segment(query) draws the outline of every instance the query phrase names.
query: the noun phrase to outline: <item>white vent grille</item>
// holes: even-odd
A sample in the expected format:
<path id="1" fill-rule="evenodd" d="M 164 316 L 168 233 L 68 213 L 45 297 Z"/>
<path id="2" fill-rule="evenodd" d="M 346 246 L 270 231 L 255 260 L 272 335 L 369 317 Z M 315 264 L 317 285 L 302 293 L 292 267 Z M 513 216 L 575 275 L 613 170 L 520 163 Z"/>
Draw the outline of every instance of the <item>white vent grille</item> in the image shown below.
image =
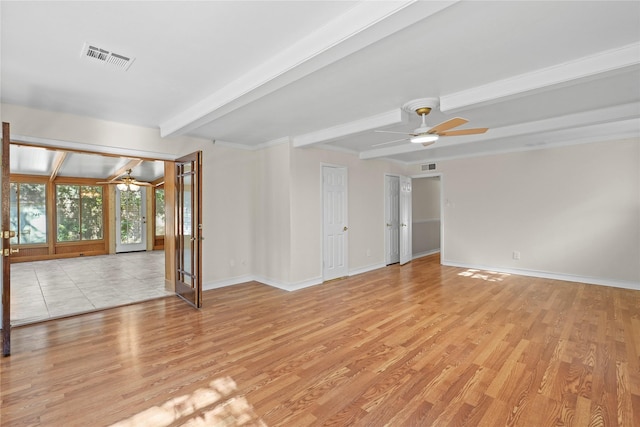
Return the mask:
<path id="1" fill-rule="evenodd" d="M 85 43 L 82 52 L 82 57 L 97 61 L 114 65 L 122 69 L 127 70 L 136 58 L 134 58 L 112 52 L 108 50 L 91 45 L 89 43 Z"/>

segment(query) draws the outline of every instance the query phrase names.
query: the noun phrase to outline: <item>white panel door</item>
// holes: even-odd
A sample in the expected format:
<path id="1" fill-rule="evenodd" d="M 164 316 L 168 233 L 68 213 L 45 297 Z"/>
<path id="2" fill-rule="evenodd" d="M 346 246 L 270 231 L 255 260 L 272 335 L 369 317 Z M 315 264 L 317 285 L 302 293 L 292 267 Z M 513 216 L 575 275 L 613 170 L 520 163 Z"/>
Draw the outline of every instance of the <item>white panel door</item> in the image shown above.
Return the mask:
<path id="1" fill-rule="evenodd" d="M 411 178 L 402 176 L 400 178 L 400 202 L 399 206 L 400 226 L 400 264 L 402 265 L 408 263 L 412 258 L 412 207 Z"/>
<path id="2" fill-rule="evenodd" d="M 146 191 L 145 187 L 141 187 L 137 190 L 131 190 L 121 191 L 116 187 L 116 253 L 138 251 L 143 251 L 147 249 L 146 228 Z"/>
<path id="3" fill-rule="evenodd" d="M 400 262 L 399 241 L 400 243 L 399 200 L 400 188 L 399 177 L 395 176 L 385 176 L 385 261 L 387 265 Z"/>
<path id="4" fill-rule="evenodd" d="M 347 212 L 347 168 L 322 166 L 323 180 L 323 201 L 322 205 L 323 213 L 323 281 L 348 276 L 348 271 L 347 255 L 348 239 Z"/>

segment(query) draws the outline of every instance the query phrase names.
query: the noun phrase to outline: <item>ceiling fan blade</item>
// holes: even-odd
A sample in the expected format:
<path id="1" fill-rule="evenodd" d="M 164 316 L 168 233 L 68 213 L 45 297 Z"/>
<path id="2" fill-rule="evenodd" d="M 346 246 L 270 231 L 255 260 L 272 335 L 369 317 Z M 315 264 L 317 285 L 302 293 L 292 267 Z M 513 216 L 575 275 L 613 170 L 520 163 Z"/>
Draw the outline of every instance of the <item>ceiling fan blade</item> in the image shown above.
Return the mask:
<path id="1" fill-rule="evenodd" d="M 374 132 L 381 133 L 401 134 L 404 135 L 415 135 L 410 133 L 404 132 L 386 131 L 383 130 L 374 130 Z"/>
<path id="2" fill-rule="evenodd" d="M 480 134 L 484 133 L 489 129 L 487 128 L 473 128 L 471 129 L 467 129 L 448 131 L 439 133 L 440 136 L 458 136 L 467 135 Z"/>
<path id="3" fill-rule="evenodd" d="M 153 186 L 152 184 L 145 182 L 134 181 L 133 184 L 140 186 Z"/>
<path id="4" fill-rule="evenodd" d="M 463 118 L 457 117 L 441 123 L 433 127 L 426 132 L 432 134 L 438 134 L 447 130 L 464 124 L 469 121 Z"/>
<path id="5" fill-rule="evenodd" d="M 113 181 L 108 181 L 100 182 L 96 182 L 96 184 L 117 184 L 124 183 L 123 181 L 115 180 Z"/>
<path id="6" fill-rule="evenodd" d="M 376 147 L 390 144 L 398 142 L 403 141 L 409 140 L 411 138 L 404 138 L 402 139 L 401 139 L 385 142 L 372 145 L 371 147 Z"/>

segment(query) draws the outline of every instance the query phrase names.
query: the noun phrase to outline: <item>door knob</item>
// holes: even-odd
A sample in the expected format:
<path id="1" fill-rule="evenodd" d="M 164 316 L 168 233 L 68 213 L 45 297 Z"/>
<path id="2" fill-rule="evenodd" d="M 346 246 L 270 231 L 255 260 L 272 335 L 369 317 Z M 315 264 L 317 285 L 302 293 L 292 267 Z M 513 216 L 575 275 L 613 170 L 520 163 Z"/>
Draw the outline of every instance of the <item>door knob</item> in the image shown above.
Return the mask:
<path id="1" fill-rule="evenodd" d="M 386 223 L 387 228 L 388 227 L 391 227 L 393 225 L 389 223 Z"/>
<path id="2" fill-rule="evenodd" d="M 343 228 L 343 231 L 347 231 L 348 229 L 347 225 L 346 227 L 345 225 Z"/>

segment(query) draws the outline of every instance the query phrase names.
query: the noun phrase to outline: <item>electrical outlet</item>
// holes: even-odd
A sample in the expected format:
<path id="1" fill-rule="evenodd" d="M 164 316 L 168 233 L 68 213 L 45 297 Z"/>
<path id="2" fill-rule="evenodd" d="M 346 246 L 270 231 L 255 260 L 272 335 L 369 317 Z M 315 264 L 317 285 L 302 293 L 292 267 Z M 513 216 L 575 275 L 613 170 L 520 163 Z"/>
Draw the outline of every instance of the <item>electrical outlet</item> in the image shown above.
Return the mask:
<path id="1" fill-rule="evenodd" d="M 369 248 L 366 250 L 366 256 L 369 257 L 371 256 L 371 252 Z"/>
<path id="2" fill-rule="evenodd" d="M 520 252 L 518 251 L 513 251 L 513 252 L 512 256 L 513 260 L 520 260 L 521 256 Z"/>

